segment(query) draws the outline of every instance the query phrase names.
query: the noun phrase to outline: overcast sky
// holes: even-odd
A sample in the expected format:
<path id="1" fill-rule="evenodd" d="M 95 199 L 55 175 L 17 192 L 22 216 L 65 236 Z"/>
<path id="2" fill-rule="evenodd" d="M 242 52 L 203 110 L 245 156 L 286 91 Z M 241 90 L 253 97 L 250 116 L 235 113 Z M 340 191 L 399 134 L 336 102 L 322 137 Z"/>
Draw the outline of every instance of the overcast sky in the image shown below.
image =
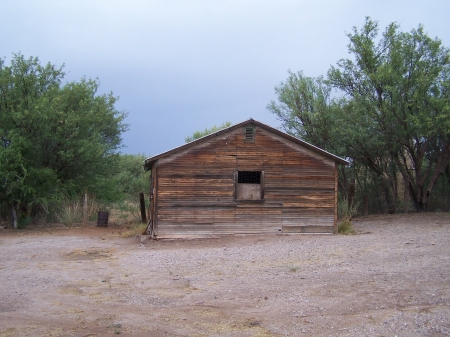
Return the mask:
<path id="1" fill-rule="evenodd" d="M 391 22 L 397 21 L 403 31 L 409 31 L 422 23 L 429 36 L 440 38 L 446 47 L 450 47 L 450 0 L 338 0 L 334 1 L 278 0 L 269 1 L 259 0 L 123 0 L 1 0 L 0 39 L 0 55 L 8 65 L 13 53 L 21 52 L 25 57 L 36 56 L 44 63 L 65 64 L 66 80 L 71 81 L 84 77 L 100 79 L 100 93 L 111 91 L 120 98 L 116 106 L 129 114 L 126 120 L 131 129 L 124 135 L 124 153 L 141 153 L 152 156 L 184 144 L 184 139 L 195 131 L 230 121 L 235 124 L 251 117 L 276 128 L 281 126 L 275 115 L 266 110 L 267 103 L 275 99 L 274 87 L 287 78 L 287 70 L 303 71 L 306 76 L 314 77 L 326 74 L 327 70 L 340 59 L 347 57 L 348 34 L 354 26 L 361 27 L 367 15 L 378 21 L 382 31 Z"/>

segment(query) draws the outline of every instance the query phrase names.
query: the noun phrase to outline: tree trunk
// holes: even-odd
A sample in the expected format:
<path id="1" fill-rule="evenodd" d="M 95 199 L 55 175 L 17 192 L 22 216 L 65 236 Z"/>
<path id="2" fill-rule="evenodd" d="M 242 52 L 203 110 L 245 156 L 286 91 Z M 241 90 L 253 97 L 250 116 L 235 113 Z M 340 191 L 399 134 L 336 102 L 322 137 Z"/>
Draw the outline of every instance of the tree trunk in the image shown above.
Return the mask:
<path id="1" fill-rule="evenodd" d="M 395 214 L 396 212 L 396 208 L 395 201 L 392 196 L 389 187 L 385 185 L 384 187 L 385 201 L 387 205 L 388 209 L 388 214 Z"/>
<path id="2" fill-rule="evenodd" d="M 404 188 L 403 205 L 403 211 L 404 213 L 408 213 L 408 205 L 409 187 L 409 182 L 406 180 L 404 180 Z"/>
<path id="3" fill-rule="evenodd" d="M 339 173 L 338 182 L 338 189 L 341 193 L 342 194 L 343 193 L 344 195 L 341 195 L 344 197 L 348 195 L 348 181 L 346 171 L 347 170 L 343 167 L 339 167 L 340 175 Z M 344 165 L 339 165 L 342 166 Z"/>
<path id="4" fill-rule="evenodd" d="M 87 193 L 84 194 L 83 211 L 83 227 L 87 227 L 88 223 L 88 197 Z"/>
<path id="5" fill-rule="evenodd" d="M 389 182 L 384 177 L 380 176 L 378 177 L 379 181 L 380 186 L 381 184 L 381 189 L 384 195 L 384 199 L 387 207 L 388 214 L 395 214 L 396 212 L 396 207 L 395 202 L 396 204 L 395 196 L 393 196 L 390 188 L 389 187 Z"/>
<path id="6" fill-rule="evenodd" d="M 18 227 L 17 212 L 14 205 L 14 203 L 11 203 L 11 207 L 12 215 L 13 225 L 14 229 L 18 229 Z"/>
<path id="7" fill-rule="evenodd" d="M 436 162 L 434 168 L 430 169 L 431 175 L 429 179 L 427 187 L 425 189 L 426 172 L 422 173 L 416 167 L 415 177 L 416 177 L 415 181 L 411 180 L 410 179 L 409 186 L 410 195 L 414 203 L 415 209 L 418 212 L 426 212 L 428 200 L 431 194 L 438 179 L 444 172 L 446 168 L 450 161 L 450 141 L 447 141 L 446 145 L 442 149 Z"/>
<path id="8" fill-rule="evenodd" d="M 417 212 L 421 212 L 420 202 L 417 196 L 411 183 L 409 183 L 409 187 L 410 195 L 414 204 L 415 210 Z"/>
<path id="9" fill-rule="evenodd" d="M 420 200 L 423 205 L 422 211 L 425 212 L 427 211 L 427 203 L 435 184 L 438 179 L 444 172 L 447 166 L 450 161 L 450 140 L 440 154 L 428 185 L 426 189 L 421 193 L 421 200 Z"/>
<path id="10" fill-rule="evenodd" d="M 427 210 L 427 203 L 425 203 L 421 201 L 417 202 L 417 212 L 421 213 L 422 212 L 426 212 Z"/>
<path id="11" fill-rule="evenodd" d="M 348 203 L 347 208 L 348 206 L 350 221 L 352 218 L 352 214 L 354 202 L 355 190 L 355 178 L 352 178 L 348 187 Z"/>
<path id="12" fill-rule="evenodd" d="M 363 214 L 364 216 L 368 216 L 369 214 L 369 198 L 367 194 L 364 194 L 363 197 Z"/>

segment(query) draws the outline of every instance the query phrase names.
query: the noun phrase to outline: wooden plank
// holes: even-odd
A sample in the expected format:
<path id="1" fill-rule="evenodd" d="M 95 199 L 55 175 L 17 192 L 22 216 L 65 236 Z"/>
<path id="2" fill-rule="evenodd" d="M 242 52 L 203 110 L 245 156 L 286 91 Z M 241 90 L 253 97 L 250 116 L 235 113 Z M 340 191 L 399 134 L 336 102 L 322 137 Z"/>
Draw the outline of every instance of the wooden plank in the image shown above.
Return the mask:
<path id="1" fill-rule="evenodd" d="M 285 233 L 327 233 L 332 234 L 334 230 L 334 226 L 283 226 L 282 228 L 282 232 Z"/>
<path id="2" fill-rule="evenodd" d="M 158 162 L 157 162 L 153 165 L 152 172 L 152 176 L 154 177 L 153 186 L 154 190 L 153 197 L 153 237 L 156 237 L 158 233 L 158 219 L 157 221 L 158 215 L 158 200 L 159 202 L 158 193 L 158 189 L 159 191 L 158 184 L 158 172 L 159 174 Z"/>
<path id="3" fill-rule="evenodd" d="M 338 225 L 337 221 L 338 213 L 338 165 L 336 162 L 335 167 L 335 186 L 334 205 L 334 227 L 333 231 L 336 235 L 338 232 Z"/>

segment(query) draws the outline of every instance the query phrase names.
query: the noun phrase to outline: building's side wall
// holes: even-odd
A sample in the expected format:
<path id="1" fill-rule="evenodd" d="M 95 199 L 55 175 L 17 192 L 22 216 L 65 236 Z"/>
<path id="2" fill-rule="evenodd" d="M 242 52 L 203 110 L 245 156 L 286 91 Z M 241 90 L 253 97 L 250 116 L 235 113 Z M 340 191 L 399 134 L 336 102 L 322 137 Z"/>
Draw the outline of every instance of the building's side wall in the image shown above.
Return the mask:
<path id="1" fill-rule="evenodd" d="M 335 204 L 335 162 L 258 127 L 257 126 L 255 142 L 245 142 L 242 128 L 238 129 L 205 141 L 181 153 L 158 160 L 157 205 L 155 227 L 157 238 L 168 237 L 205 236 L 222 234 L 300 232 L 333 232 Z M 264 171 L 264 201 L 236 201 L 234 195 L 235 188 L 234 170 L 245 171 Z"/>

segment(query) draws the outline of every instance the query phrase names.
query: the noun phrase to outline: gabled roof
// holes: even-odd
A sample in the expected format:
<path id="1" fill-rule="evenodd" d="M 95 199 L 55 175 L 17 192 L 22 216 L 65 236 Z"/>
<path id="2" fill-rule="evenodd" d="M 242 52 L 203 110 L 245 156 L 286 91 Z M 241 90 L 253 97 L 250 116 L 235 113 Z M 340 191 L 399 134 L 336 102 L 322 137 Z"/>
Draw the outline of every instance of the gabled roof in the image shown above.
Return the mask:
<path id="1" fill-rule="evenodd" d="M 317 147 L 304 141 L 300 139 L 278 130 L 260 122 L 253 119 L 250 119 L 221 130 L 217 132 L 210 134 L 178 147 L 155 156 L 148 158 L 144 161 L 144 170 L 150 170 L 154 162 L 158 161 L 157 160 L 182 151 L 215 137 L 244 126 L 250 124 L 250 123 L 288 140 L 294 143 L 302 146 L 334 161 L 340 164 L 346 165 L 350 163 L 343 159 Z"/>

